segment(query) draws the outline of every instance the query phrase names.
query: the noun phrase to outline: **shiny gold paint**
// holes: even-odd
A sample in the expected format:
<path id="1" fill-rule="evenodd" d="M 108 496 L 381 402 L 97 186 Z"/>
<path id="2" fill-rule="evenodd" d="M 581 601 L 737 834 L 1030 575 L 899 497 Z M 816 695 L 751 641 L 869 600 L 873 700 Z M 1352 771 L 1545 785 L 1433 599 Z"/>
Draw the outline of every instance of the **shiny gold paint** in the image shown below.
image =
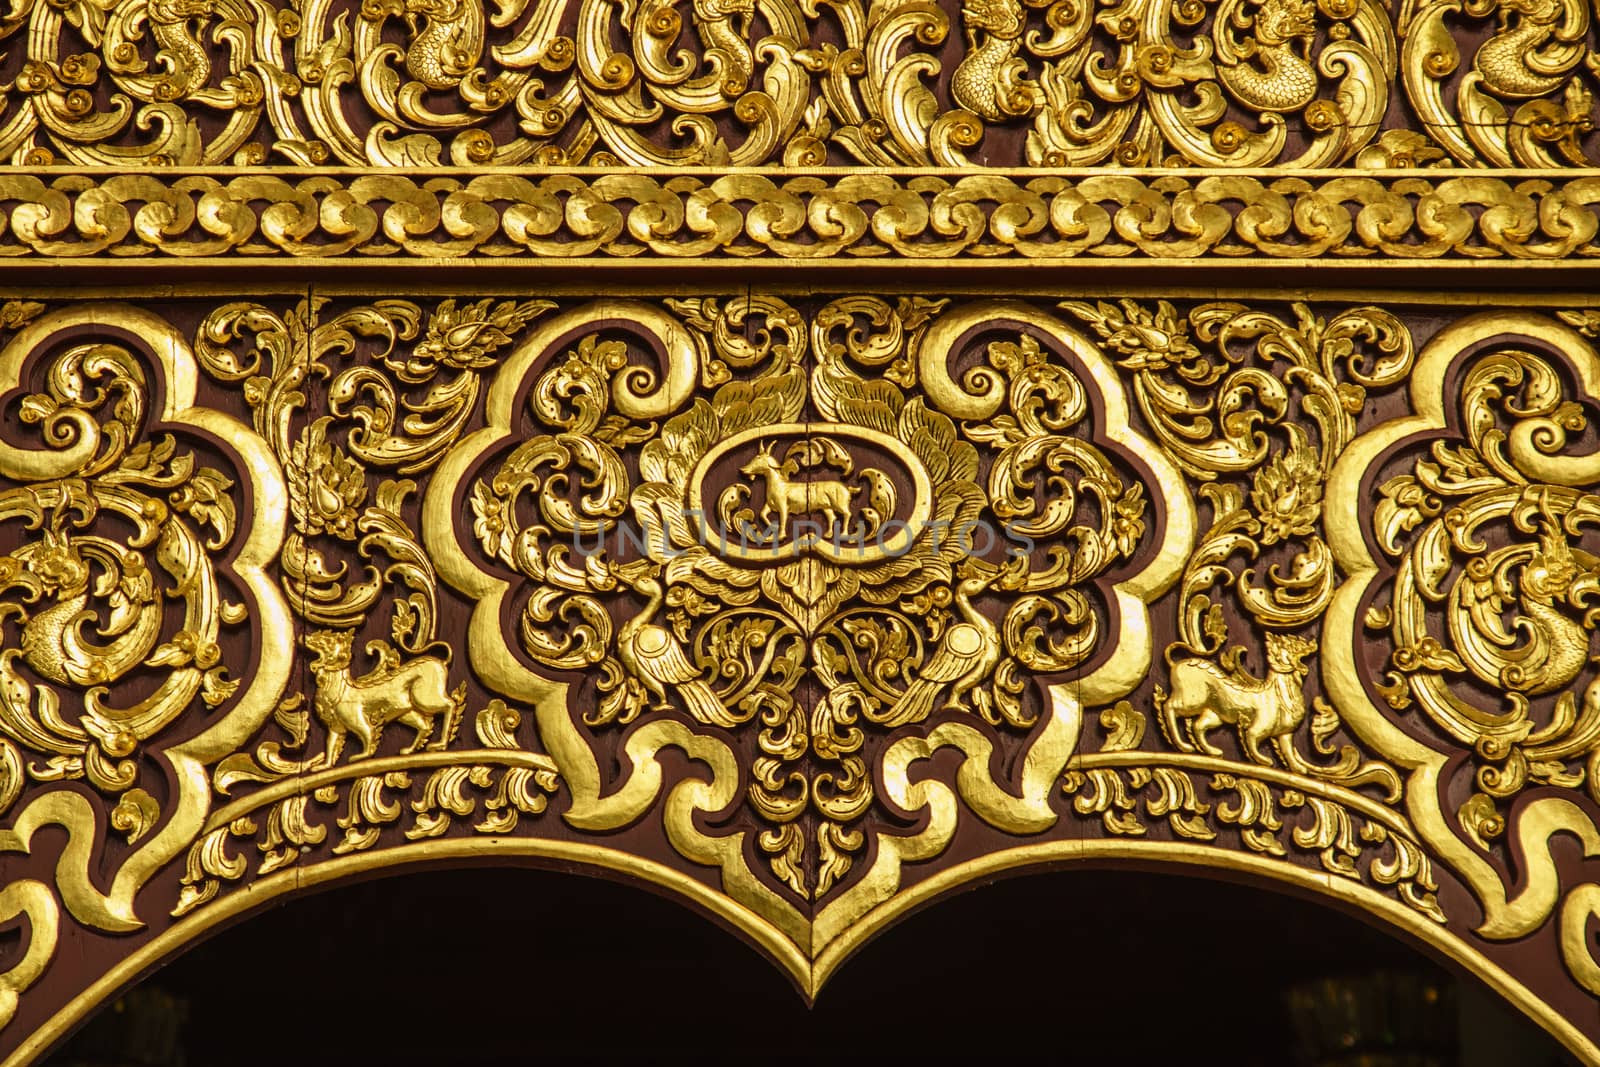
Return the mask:
<path id="1" fill-rule="evenodd" d="M 1582 295 L 1471 293 L 1480 262 L 1539 285 L 1586 286 L 1597 247 L 1594 15 L 1576 0 L 1101 0 L 795 4 L 792 0 L 400 0 L 23 2 L 0 21 L 20 73 L 0 98 L 0 255 L 26 269 L 77 266 L 124 289 L 17 293 L 0 307 L 0 392 L 18 396 L 0 440 L 0 519 L 28 529 L 0 565 L 0 849 L 23 868 L 47 826 L 67 831 L 61 854 L 0 885 L 0 922 L 27 918 L 28 936 L 0 965 L 0 1044 L 20 1066 L 141 971 L 261 900 L 394 864 L 510 857 L 584 865 L 673 890 L 745 934 L 813 995 L 851 952 L 907 911 L 984 875 L 1072 862 L 1163 862 L 1275 880 L 1357 909 L 1470 967 L 1593 1064 L 1595 1034 L 1484 953 L 1553 929 L 1550 969 L 1600 998 L 1599 885 L 1556 865 L 1553 836 L 1600 857 L 1600 693 L 1588 655 L 1600 610 L 1600 462 L 1581 444 L 1600 388 L 1599 317 Z M 85 930 L 114 937 L 159 930 L 28 1036 L 4 1025 Z M 388 263 L 390 283 L 267 298 L 254 264 L 312 272 Z M 844 549 L 794 538 L 732 544 L 707 532 L 789 518 L 890 538 Z M 1016 557 L 968 551 L 934 533 L 974 516 L 1010 523 L 1046 548 Z M 805 279 L 768 290 L 683 284 L 682 270 L 806 267 Z M 1304 292 L 1222 292 L 1197 270 L 1273 271 L 1309 267 Z M 1330 284 L 1362 269 L 1437 279 L 1420 298 Z M 650 535 L 642 552 L 581 555 L 561 544 L 632 525 Z M 1446 876 L 1482 914 L 1447 914 Z M 957 855 L 964 827 L 1006 844 Z M 150 264 L 192 280 L 158 295 Z M 462 598 L 473 606 L 464 635 L 443 619 Z M 109 695 L 130 678 L 148 685 L 126 706 Z M 1157 284 L 1106 284 L 1113 266 Z M 582 268 L 628 270 L 597 286 Z"/>

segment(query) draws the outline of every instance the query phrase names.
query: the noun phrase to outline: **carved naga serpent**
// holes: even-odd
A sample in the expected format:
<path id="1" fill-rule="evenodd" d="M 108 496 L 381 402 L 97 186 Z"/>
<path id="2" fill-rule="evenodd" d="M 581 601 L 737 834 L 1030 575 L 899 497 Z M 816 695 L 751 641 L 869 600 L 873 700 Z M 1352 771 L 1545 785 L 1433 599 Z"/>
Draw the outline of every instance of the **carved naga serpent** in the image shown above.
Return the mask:
<path id="1" fill-rule="evenodd" d="M 1024 22 L 1020 5 L 1013 0 L 970 0 L 962 9 L 968 44 L 967 54 L 953 72 L 950 85 L 952 97 L 957 105 L 991 122 L 1003 121 L 1007 116 L 1025 113 L 1032 102 L 1025 93 L 1020 101 L 1011 99 L 1016 93 L 1008 88 L 1016 76 L 1008 69 L 1016 64 Z M 980 31 L 986 35 L 980 40 Z"/>
<path id="2" fill-rule="evenodd" d="M 1243 61 L 1219 67 L 1219 76 L 1230 91 L 1246 105 L 1263 112 L 1292 112 L 1304 107 L 1314 99 L 1318 85 L 1316 71 L 1295 48 L 1296 41 L 1309 41 L 1316 31 L 1315 10 L 1312 0 L 1261 0 L 1254 21 L 1254 36 L 1242 43 L 1240 59 L 1255 59 L 1260 67 Z"/>
<path id="3" fill-rule="evenodd" d="M 66 685 L 96 685 L 112 680 L 136 666 L 154 647 L 160 627 L 161 613 L 152 578 L 137 554 L 121 552 L 97 538 L 81 545 L 59 529 L 46 529 L 34 551 L 27 553 L 24 573 L 13 576 L 9 582 L 55 598 L 57 603 L 33 614 L 22 627 L 19 644 L 24 659 L 43 679 Z M 102 622 L 89 609 L 91 580 L 90 557 L 99 563 L 105 573 L 117 575 L 110 598 L 111 614 Z M 93 620 L 98 634 L 115 638 L 102 646 L 87 642 L 80 630 Z"/>
<path id="4" fill-rule="evenodd" d="M 366 0 L 362 8 L 363 17 L 374 21 L 391 16 L 403 20 L 413 37 L 405 51 L 404 64 L 410 77 L 430 89 L 438 91 L 454 90 L 478 62 L 485 40 L 484 10 L 478 0 Z"/>
<path id="5" fill-rule="evenodd" d="M 151 35 L 158 48 L 158 60 L 165 57 L 169 62 L 168 72 L 157 80 L 153 92 L 155 99 L 162 101 L 176 100 L 187 96 L 205 86 L 211 74 L 211 61 L 205 47 L 190 29 L 190 21 L 196 18 L 209 19 L 213 6 L 206 0 L 151 0 L 147 8 Z"/>
<path id="6" fill-rule="evenodd" d="M 735 16 L 749 17 L 754 11 L 753 0 L 693 0 L 694 19 L 700 36 L 706 62 L 716 65 L 724 96 L 735 97 L 742 95 L 747 89 L 754 74 L 754 59 L 744 28 L 735 25 Z"/>
<path id="7" fill-rule="evenodd" d="M 1581 571 L 1593 571 L 1597 561 L 1589 554 L 1574 550 L 1563 537 L 1558 522 L 1547 515 L 1541 524 L 1537 548 L 1524 561 L 1518 583 L 1520 616 L 1535 640 L 1514 653 L 1503 651 L 1497 643 L 1466 639 L 1459 642 L 1463 655 L 1480 676 L 1537 697 L 1568 686 L 1589 659 L 1589 635 L 1583 626 L 1569 618 L 1556 605 L 1557 600 L 1565 600 Z M 1480 609 L 1466 582 L 1457 587 L 1458 604 L 1469 619 Z"/>
<path id="8" fill-rule="evenodd" d="M 1565 69 L 1550 70 L 1547 63 L 1541 63 L 1539 51 L 1555 33 L 1563 5 L 1561 0 L 1502 0 L 1500 7 L 1500 32 L 1483 44 L 1476 54 L 1475 66 L 1487 87 L 1502 95 L 1516 97 L 1535 97 L 1557 90 L 1565 81 Z M 1570 67 L 1581 53 L 1579 49 L 1562 67 Z M 1513 12 L 1519 16 L 1515 28 L 1510 28 L 1510 16 Z"/>

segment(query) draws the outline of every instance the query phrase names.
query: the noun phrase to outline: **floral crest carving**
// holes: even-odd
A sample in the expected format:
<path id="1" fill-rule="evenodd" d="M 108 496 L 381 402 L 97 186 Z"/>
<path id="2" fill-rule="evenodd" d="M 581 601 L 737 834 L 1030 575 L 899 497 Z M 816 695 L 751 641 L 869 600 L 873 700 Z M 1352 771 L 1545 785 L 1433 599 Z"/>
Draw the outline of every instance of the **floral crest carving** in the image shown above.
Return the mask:
<path id="1" fill-rule="evenodd" d="M 1044 827 L 1058 819 L 1046 796 L 1075 742 L 1083 702 L 1123 696 L 1150 661 L 1146 603 L 1175 581 L 1192 512 L 1174 466 L 1139 449 L 1101 351 L 1067 324 L 1019 304 L 980 319 L 936 301 L 848 298 L 823 306 L 808 323 L 781 299 L 582 307 L 545 322 L 503 366 L 489 392 L 489 424 L 446 456 L 426 501 L 430 516 L 470 509 L 472 529 L 431 545 L 445 579 L 479 600 L 469 641 L 475 667 L 510 700 L 536 697 L 539 728 L 574 796 L 567 820 L 594 830 L 638 821 L 658 803 L 657 752 L 672 745 L 711 765 L 711 777 L 670 787 L 663 818 L 674 847 L 695 861 L 719 866 L 727 892 L 815 956 L 831 941 L 838 914 L 860 914 L 896 889 L 895 856 L 938 850 L 954 828 L 943 800 L 930 828 L 907 838 L 880 832 L 870 867 L 862 816 L 870 809 L 922 810 L 906 767 L 949 745 L 968 760 L 957 791 L 979 817 L 1015 832 Z M 1019 742 L 1026 767 L 1021 795 L 1010 794 L 983 769 L 997 745 Z M 752 826 L 764 871 L 747 866 L 742 830 L 702 832 L 692 813 Z M 614 781 L 600 767 L 620 732 L 632 766 Z M 736 801 L 737 764 L 754 738 L 747 793 Z M 1159 500 L 1167 538 L 1156 544 L 1149 499 Z M 957 380 L 953 365 L 973 352 L 980 361 Z M 805 534 L 790 529 L 801 515 L 820 520 Z M 977 548 L 974 531 L 1010 542 Z M 957 341 L 981 326 L 988 343 Z"/>

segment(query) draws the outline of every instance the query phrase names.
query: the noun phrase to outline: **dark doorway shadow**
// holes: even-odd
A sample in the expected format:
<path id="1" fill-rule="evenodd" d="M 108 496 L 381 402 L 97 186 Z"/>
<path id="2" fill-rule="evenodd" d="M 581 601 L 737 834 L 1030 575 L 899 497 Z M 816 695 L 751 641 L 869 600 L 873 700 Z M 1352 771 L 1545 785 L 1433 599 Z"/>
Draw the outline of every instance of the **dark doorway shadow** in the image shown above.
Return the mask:
<path id="1" fill-rule="evenodd" d="M 1572 1064 L 1553 1039 L 1469 981 L 1464 986 L 1413 949 L 1348 916 L 1280 893 L 1180 875 L 1082 870 L 1009 879 L 940 902 L 880 936 L 833 978 L 811 1010 L 777 969 L 731 935 L 675 902 L 607 881 L 534 870 L 469 869 L 402 874 L 280 904 L 199 945 L 103 1012 L 47 1062 L 54 1067 L 326 1067 L 623 1062 L 866 1064 L 903 1061 L 1113 1064 L 1341 1065 L 1458 1067 L 1515 1062 L 1520 1067 Z M 129 1030 L 140 1011 L 171 1018 Z"/>

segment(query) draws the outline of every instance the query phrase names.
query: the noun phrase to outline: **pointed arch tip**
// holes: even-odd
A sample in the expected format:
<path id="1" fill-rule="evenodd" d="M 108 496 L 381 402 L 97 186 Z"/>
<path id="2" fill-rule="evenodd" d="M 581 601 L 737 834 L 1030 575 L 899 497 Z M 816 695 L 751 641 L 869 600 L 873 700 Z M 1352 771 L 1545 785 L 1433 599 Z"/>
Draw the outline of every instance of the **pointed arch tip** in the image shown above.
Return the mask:
<path id="1" fill-rule="evenodd" d="M 23 1067 L 39 1058 L 97 1010 L 138 981 L 208 937 L 307 891 L 324 891 L 371 878 L 397 877 L 414 868 L 527 865 L 559 874 L 601 878 L 658 892 L 734 933 L 789 978 L 808 1009 L 815 1007 L 828 985 L 853 958 L 889 927 L 958 895 L 1012 878 L 1095 869 L 1130 869 L 1186 877 L 1206 877 L 1269 889 L 1317 902 L 1363 920 L 1467 974 L 1542 1028 L 1584 1064 L 1600 1063 L 1600 1049 L 1563 1016 L 1474 949 L 1435 924 L 1417 922 L 1414 916 L 1341 885 L 1249 855 L 1202 855 L 1181 847 L 1148 849 L 1114 841 L 1111 848 L 1084 851 L 1076 847 L 1024 847 L 947 870 L 880 907 L 871 919 L 812 961 L 771 938 L 772 931 L 759 917 L 726 909 L 726 897 L 670 868 L 656 868 L 633 857 L 559 843 L 488 839 L 460 843 L 475 847 L 412 855 L 376 854 L 380 862 L 341 864 L 336 869 L 312 868 L 303 880 L 266 878 L 251 891 L 228 898 L 215 913 L 173 926 L 99 978 L 1 1060 L 2 1067 Z"/>
<path id="2" fill-rule="evenodd" d="M 7 856 L 0 919 L 28 929 L 0 976 L 10 1063 L 24 1063 L 94 1003 L 216 924 L 280 895 L 419 862 L 570 863 L 665 890 L 737 930 L 788 974 L 809 1004 L 860 946 L 912 910 L 988 876 L 1086 862 L 1162 863 L 1286 885 L 1360 911 L 1469 967 L 1591 1063 L 1600 1021 L 1550 1005 L 1591 1004 L 1600 982 L 1590 930 L 1600 899 L 1584 864 L 1599 852 L 1600 677 L 1586 655 L 1600 598 L 1600 495 L 1586 418 L 1600 394 L 1597 311 L 1511 294 L 1470 310 L 1427 293 L 1108 292 L 1090 300 L 988 290 L 944 295 L 799 286 L 779 291 L 518 295 L 370 294 L 357 287 L 238 300 L 200 289 L 138 306 L 86 293 L 0 301 L 0 379 L 28 412 L 0 429 L 0 851 Z M 92 982 L 65 1008 L 50 967 L 81 958 Z M 783 477 L 753 480 L 751 456 L 785 438 Z M 939 532 L 984 522 L 997 541 L 985 551 Z"/>

